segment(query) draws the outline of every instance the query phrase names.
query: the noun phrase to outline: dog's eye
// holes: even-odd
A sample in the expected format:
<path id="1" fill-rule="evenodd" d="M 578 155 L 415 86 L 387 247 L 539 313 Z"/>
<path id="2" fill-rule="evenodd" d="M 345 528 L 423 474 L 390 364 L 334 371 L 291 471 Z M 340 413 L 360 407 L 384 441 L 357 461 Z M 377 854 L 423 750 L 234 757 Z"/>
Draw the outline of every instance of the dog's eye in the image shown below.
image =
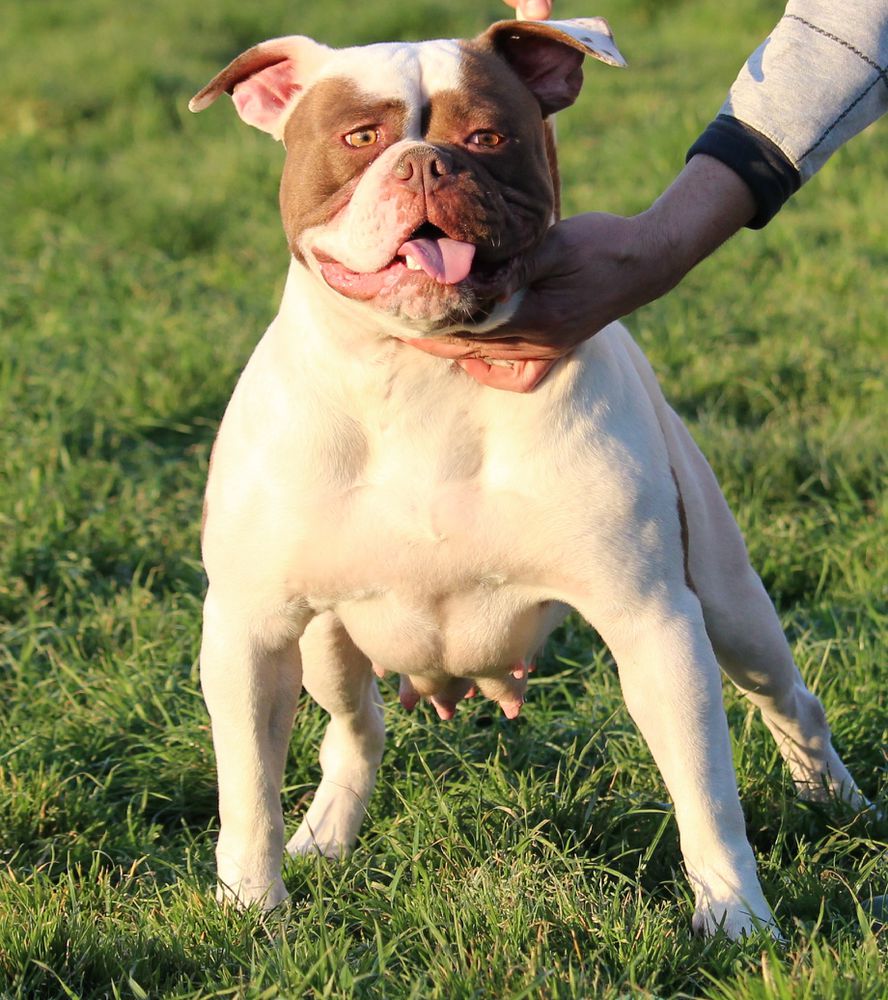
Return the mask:
<path id="1" fill-rule="evenodd" d="M 498 133 L 490 130 L 479 130 L 471 134 L 468 139 L 468 143 L 480 146 L 486 148 L 492 148 L 499 145 L 504 141 L 504 137 Z"/>
<path id="2" fill-rule="evenodd" d="M 355 130 L 345 135 L 343 140 L 349 145 L 356 148 L 368 146 L 375 144 L 379 141 L 380 135 L 378 129 L 371 127 L 364 127 Z"/>

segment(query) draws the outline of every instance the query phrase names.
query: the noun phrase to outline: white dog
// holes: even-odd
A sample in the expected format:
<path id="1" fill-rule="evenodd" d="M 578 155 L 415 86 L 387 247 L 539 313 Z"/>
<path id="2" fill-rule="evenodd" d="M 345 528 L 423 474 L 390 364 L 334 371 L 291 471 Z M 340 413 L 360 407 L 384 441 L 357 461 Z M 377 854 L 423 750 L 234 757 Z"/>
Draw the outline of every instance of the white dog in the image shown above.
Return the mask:
<path id="1" fill-rule="evenodd" d="M 339 856 L 352 847 L 371 797 L 385 733 L 373 668 L 398 672 L 405 706 L 427 696 L 445 719 L 472 687 L 498 701 L 510 718 L 521 708 L 530 658 L 570 607 L 596 627 L 617 661 L 627 707 L 648 743 L 674 801 L 684 858 L 696 900 L 694 927 L 711 933 L 720 926 L 732 937 L 774 922 L 758 881 L 736 788 L 717 663 L 762 712 L 803 796 L 863 801 L 833 748 L 821 704 L 806 688 L 711 470 L 662 394 L 643 355 L 622 326 L 612 324 L 559 363 L 536 390 L 524 396 L 481 387 L 456 366 L 406 346 L 402 339 L 461 329 L 490 330 L 515 311 L 505 292 L 518 264 L 538 244 L 555 214 L 557 176 L 546 117 L 573 102 L 581 86 L 583 54 L 622 64 L 604 20 L 498 23 L 475 40 L 385 44 L 336 51 L 299 36 L 266 41 L 240 56 L 191 101 L 196 112 L 229 91 L 241 118 L 283 141 L 287 152 L 279 200 L 292 260 L 280 311 L 254 352 L 228 406 L 214 450 L 206 498 L 203 548 L 209 579 L 200 669 L 218 761 L 221 826 L 217 855 L 222 894 L 270 908 L 287 898 L 280 872 L 285 837 L 279 787 L 301 684 L 332 717 L 320 751 L 323 779 L 288 852 Z"/>

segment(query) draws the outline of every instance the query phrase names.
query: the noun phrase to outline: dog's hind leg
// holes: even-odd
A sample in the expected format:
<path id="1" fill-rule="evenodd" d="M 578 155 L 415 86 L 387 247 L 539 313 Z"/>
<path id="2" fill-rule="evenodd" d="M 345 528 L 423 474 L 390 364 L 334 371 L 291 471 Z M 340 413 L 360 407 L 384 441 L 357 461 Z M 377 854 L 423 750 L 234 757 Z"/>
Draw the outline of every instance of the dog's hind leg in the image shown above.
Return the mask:
<path id="1" fill-rule="evenodd" d="M 689 580 L 702 605 L 706 629 L 720 665 L 735 686 L 761 710 L 764 722 L 774 737 L 801 796 L 811 800 L 839 799 L 858 809 L 868 805 L 833 746 L 822 703 L 807 688 L 797 668 L 771 600 L 751 566 L 743 538 L 709 464 L 678 417 L 665 400 L 648 361 L 627 332 L 625 345 L 653 404 L 663 432 L 678 491 L 679 513 L 686 527 L 686 562 Z"/>
<path id="2" fill-rule="evenodd" d="M 701 602 L 706 628 L 722 669 L 747 698 L 761 710 L 762 716 L 790 770 L 800 795 L 809 800 L 839 799 L 858 809 L 867 804 L 831 743 L 831 736 L 821 702 L 806 686 L 795 663 L 772 602 L 748 558 L 744 541 L 709 465 L 676 414 L 666 406 L 663 426 L 687 524 L 687 564 L 690 580 Z"/>
<path id="3" fill-rule="evenodd" d="M 372 794 L 383 750 L 385 734 L 381 701 L 369 659 L 357 649 L 339 620 L 331 611 L 312 619 L 300 642 L 303 664 L 303 683 L 313 698 L 331 716 L 320 750 L 322 779 L 302 824 L 286 846 L 291 855 L 320 854 L 329 857 L 341 857 L 352 848 Z"/>

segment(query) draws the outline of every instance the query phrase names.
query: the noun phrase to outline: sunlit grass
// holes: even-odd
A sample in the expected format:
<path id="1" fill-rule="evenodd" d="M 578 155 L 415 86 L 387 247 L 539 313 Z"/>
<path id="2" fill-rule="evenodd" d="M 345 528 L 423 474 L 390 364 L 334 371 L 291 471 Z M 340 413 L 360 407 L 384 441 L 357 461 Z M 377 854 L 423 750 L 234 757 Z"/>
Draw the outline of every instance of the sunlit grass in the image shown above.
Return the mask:
<path id="1" fill-rule="evenodd" d="M 195 672 L 203 580 L 198 554 L 201 491 L 214 430 L 238 372 L 276 307 L 287 259 L 275 203 L 281 152 L 222 106 L 194 119 L 186 101 L 229 57 L 261 38 L 298 31 L 332 44 L 476 33 L 507 9 L 491 2 L 244 3 L 115 5 L 96 0 L 44 0 L 7 10 L 0 39 L 6 107 L 0 127 L 0 419 L 5 434 L 0 470 L 0 997 L 534 997 L 709 996 L 723 998 L 884 997 L 886 935 L 858 905 L 888 888 L 884 824 L 798 804 L 763 726 L 731 692 L 726 697 L 750 836 L 788 945 L 694 940 L 674 821 L 655 767 L 623 708 L 612 662 L 588 629 L 571 620 L 547 648 L 522 718 L 511 725 L 479 702 L 443 726 L 424 708 L 407 717 L 387 687 L 387 756 L 358 851 L 347 864 L 288 863 L 291 910 L 270 920 L 220 909 L 212 899 L 215 780 L 208 726 Z M 884 122 L 842 152 L 765 232 L 741 234 L 670 296 L 629 322 L 717 471 L 788 631 L 802 672 L 826 704 L 843 755 L 869 795 L 885 799 L 886 734 L 884 479 L 888 189 Z M 716 109 L 741 60 L 777 17 L 779 4 L 615 0 L 595 11 L 564 0 L 561 14 L 607 14 L 631 66 L 625 73 L 590 65 L 585 96 L 559 123 L 567 209 L 630 212 L 645 207 L 679 168 L 686 148 Z M 293 741 L 284 798 L 292 824 L 315 784 L 323 713 L 306 702 Z"/>

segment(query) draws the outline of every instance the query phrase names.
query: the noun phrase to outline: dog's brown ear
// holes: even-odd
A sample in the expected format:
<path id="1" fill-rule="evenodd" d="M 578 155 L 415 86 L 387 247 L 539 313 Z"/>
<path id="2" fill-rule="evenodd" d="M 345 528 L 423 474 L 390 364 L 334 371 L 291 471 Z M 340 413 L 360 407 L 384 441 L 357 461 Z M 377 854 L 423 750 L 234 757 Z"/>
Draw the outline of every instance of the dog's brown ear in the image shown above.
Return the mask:
<path id="1" fill-rule="evenodd" d="M 626 62 L 616 46 L 607 21 L 603 17 L 560 21 L 503 21 L 496 23 L 480 36 L 478 41 L 486 43 L 505 58 L 538 100 L 545 117 L 573 104 L 582 86 L 582 61 L 586 54 L 610 65 L 624 67 Z"/>
<path id="2" fill-rule="evenodd" d="M 246 122 L 280 139 L 285 122 L 308 78 L 312 76 L 330 53 L 330 49 L 304 36 L 288 36 L 263 42 L 244 52 L 235 59 L 190 100 L 189 109 L 196 113 L 210 106 L 223 92 L 231 94 L 239 116 Z"/>

